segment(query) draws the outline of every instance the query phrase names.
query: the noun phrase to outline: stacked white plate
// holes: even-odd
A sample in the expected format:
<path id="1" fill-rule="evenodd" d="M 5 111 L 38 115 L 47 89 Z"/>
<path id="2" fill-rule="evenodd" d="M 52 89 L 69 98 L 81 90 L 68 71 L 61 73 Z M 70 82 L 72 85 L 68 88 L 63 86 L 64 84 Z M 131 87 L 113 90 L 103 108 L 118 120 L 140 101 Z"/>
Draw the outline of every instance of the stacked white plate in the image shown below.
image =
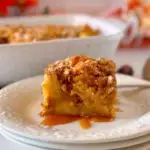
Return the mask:
<path id="1" fill-rule="evenodd" d="M 35 77 L 20 81 L 6 87 L 0 91 L 0 114 L 1 134 L 8 139 L 12 140 L 12 141 L 30 146 L 45 149 L 51 149 L 74 150 L 104 150 L 122 148 L 128 147 L 150 141 L 150 89 L 146 88 L 146 89 L 131 88 L 119 90 L 118 101 L 118 107 L 121 111 L 117 113 L 117 117 L 114 121 L 110 122 L 102 123 L 94 123 L 90 129 L 81 129 L 78 123 L 79 122 L 75 122 L 63 125 L 60 125 L 52 127 L 45 127 L 40 125 L 41 119 L 39 113 L 41 110 L 41 103 L 43 99 L 41 92 L 41 83 L 43 79 L 43 76 Z M 133 84 L 142 84 L 149 85 L 149 82 L 134 78 L 122 75 L 117 75 L 118 85 Z"/>

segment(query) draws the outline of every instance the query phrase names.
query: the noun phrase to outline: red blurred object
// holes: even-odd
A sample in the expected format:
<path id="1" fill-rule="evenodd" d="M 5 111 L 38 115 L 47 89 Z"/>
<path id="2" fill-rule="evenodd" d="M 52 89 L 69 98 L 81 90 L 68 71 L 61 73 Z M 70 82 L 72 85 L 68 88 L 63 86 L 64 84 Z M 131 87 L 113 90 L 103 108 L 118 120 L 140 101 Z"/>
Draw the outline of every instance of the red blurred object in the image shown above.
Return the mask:
<path id="1" fill-rule="evenodd" d="M 8 10 L 6 6 L 4 5 L 0 5 L 0 16 L 4 16 L 8 15 Z"/>
<path id="2" fill-rule="evenodd" d="M 30 6 L 37 6 L 39 1 L 37 0 L 16 0 L 16 4 L 17 3 L 20 5 L 27 6 L 25 7 Z"/>
<path id="3" fill-rule="evenodd" d="M 141 6 L 141 0 L 128 0 L 128 9 L 131 10 Z"/>
<path id="4" fill-rule="evenodd" d="M 39 2 L 38 0 L 26 0 L 26 3 L 24 3 L 28 6 L 37 6 Z"/>
<path id="5" fill-rule="evenodd" d="M 40 0 L 1 0 L 0 3 L 0 14 L 3 16 L 7 16 L 8 14 L 8 8 L 11 7 L 16 6 L 20 8 L 21 12 L 22 12 L 28 7 L 33 7 L 38 5 L 39 1 Z"/>
<path id="6" fill-rule="evenodd" d="M 17 2 L 18 7 L 20 8 L 20 12 L 23 13 L 24 13 L 27 8 L 30 7 L 34 7 L 38 5 L 39 1 L 40 0 L 16 0 Z"/>
<path id="7" fill-rule="evenodd" d="M 2 3 L 6 6 L 10 6 L 15 4 L 16 2 L 16 0 L 1 0 L 0 4 L 2 4 Z"/>
<path id="8" fill-rule="evenodd" d="M 113 16 L 117 17 L 121 17 L 124 12 L 122 8 L 118 8 L 114 10 L 113 11 L 108 13 L 107 16 L 108 17 Z"/>
<path id="9" fill-rule="evenodd" d="M 0 3 L 0 13 L 3 17 L 4 16 L 8 15 L 8 7 L 9 7 L 15 4 L 15 0 L 1 0 Z"/>

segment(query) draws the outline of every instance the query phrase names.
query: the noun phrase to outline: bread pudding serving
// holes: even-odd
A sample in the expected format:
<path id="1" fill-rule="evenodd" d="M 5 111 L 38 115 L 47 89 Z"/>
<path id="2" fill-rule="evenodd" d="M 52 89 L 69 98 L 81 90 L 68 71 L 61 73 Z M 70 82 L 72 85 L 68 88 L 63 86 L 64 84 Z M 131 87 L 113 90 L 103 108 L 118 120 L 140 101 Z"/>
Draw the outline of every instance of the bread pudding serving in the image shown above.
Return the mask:
<path id="1" fill-rule="evenodd" d="M 74 56 L 67 58 L 63 60 L 56 61 L 55 63 L 49 65 L 45 71 L 44 80 L 42 84 L 43 93 L 44 99 L 42 106 L 42 110 L 41 114 L 44 118 L 43 124 L 48 125 L 62 124 L 74 121 L 75 120 L 79 120 L 83 123 L 88 121 L 86 120 L 99 121 L 111 120 L 115 118 L 115 110 L 114 106 L 116 102 L 116 97 L 117 93 L 116 89 L 115 66 L 114 62 L 112 60 L 108 60 L 103 58 L 98 59 L 94 59 L 87 56 L 78 56 Z"/>

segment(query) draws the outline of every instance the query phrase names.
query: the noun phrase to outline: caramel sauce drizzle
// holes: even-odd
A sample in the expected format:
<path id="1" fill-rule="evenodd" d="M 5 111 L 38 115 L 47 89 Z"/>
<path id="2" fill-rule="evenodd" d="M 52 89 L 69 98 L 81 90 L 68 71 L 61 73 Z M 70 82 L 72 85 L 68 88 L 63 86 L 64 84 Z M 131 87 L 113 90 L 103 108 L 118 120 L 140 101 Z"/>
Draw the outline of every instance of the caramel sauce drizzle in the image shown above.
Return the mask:
<path id="1" fill-rule="evenodd" d="M 50 116 L 46 116 L 43 121 L 42 123 L 43 125 L 52 126 L 63 124 L 69 123 L 74 121 L 79 120 L 79 117 L 73 116 L 66 116 L 62 115 L 64 116 L 60 115 L 62 116 L 54 115 L 48 115 Z"/>
<path id="2" fill-rule="evenodd" d="M 97 117 L 83 117 L 73 116 L 57 115 L 47 115 L 49 116 L 45 116 L 45 117 L 41 124 L 48 126 L 52 126 L 64 124 L 70 123 L 75 121 L 79 121 L 80 125 L 81 128 L 86 129 L 90 128 L 92 126 L 92 122 L 110 122 L 114 120 L 114 118 L 101 116 Z"/>

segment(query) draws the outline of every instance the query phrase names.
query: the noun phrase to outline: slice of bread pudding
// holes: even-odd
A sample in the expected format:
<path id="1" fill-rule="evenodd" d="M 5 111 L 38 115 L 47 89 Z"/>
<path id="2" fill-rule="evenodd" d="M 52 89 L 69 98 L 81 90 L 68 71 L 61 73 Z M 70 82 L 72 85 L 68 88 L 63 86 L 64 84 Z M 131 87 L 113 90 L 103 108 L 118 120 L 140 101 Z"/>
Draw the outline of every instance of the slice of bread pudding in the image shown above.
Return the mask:
<path id="1" fill-rule="evenodd" d="M 41 113 L 42 116 L 55 115 L 79 116 L 88 116 L 86 117 L 94 116 L 98 116 L 115 117 L 115 111 L 114 106 L 116 102 L 116 96 L 117 92 L 116 89 L 115 66 L 114 62 L 103 58 L 99 59 L 94 59 L 87 56 L 73 56 L 63 60 L 57 61 L 53 64 L 50 64 L 45 71 L 44 80 L 42 85 L 44 100 L 42 105 L 43 109 Z"/>

